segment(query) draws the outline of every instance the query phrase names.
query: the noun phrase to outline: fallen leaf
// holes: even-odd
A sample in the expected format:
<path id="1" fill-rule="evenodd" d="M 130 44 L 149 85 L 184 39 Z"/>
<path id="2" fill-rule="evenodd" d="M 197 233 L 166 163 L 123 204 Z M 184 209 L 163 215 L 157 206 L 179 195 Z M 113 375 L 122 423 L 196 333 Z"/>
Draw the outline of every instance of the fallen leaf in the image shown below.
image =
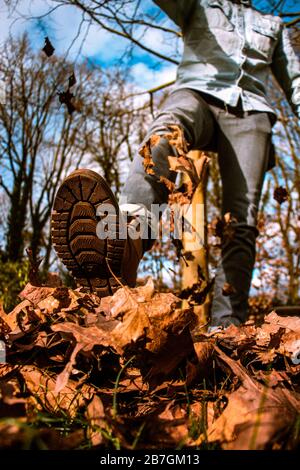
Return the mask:
<path id="1" fill-rule="evenodd" d="M 48 287 L 62 287 L 63 285 L 62 279 L 60 277 L 58 273 L 54 272 L 48 272 L 47 274 L 47 278 L 45 282 L 45 286 Z"/>
<path id="2" fill-rule="evenodd" d="M 82 343 L 77 343 L 74 348 L 70 357 L 69 361 L 62 372 L 57 376 L 54 392 L 54 394 L 59 394 L 67 385 L 74 365 L 75 365 L 76 361 L 76 357 L 78 353 L 83 347 Z"/>
<path id="3" fill-rule="evenodd" d="M 255 373 L 255 378 L 266 385 L 267 386 L 271 388 L 275 388 L 278 384 L 285 382 L 291 385 L 291 381 L 288 376 L 287 372 L 273 370 L 267 371 L 262 371 L 260 370 Z"/>
<path id="4" fill-rule="evenodd" d="M 186 372 L 186 384 L 189 386 L 194 383 L 201 382 L 203 378 L 207 378 L 209 375 L 209 371 L 213 371 L 213 358 L 214 348 L 212 343 L 203 341 L 194 343 L 195 356 L 194 355 L 187 359 Z"/>
<path id="5" fill-rule="evenodd" d="M 279 437 L 281 439 L 290 432 L 292 424 L 295 420 L 300 408 L 299 398 L 296 393 L 289 392 L 278 387 L 274 390 L 269 387 L 264 387 L 252 379 L 246 369 L 237 362 L 231 359 L 215 346 L 217 357 L 224 365 L 228 369 L 240 379 L 241 385 L 232 393 L 228 397 L 228 403 L 225 409 L 208 430 L 207 436 L 208 442 L 220 442 L 225 449 L 238 450 L 259 450 L 268 448 L 276 443 Z"/>
<path id="6" fill-rule="evenodd" d="M 0 334 L 4 336 L 11 331 L 11 325 L 9 316 L 4 310 L 2 302 L 0 300 Z M 13 326 L 16 327 L 16 324 Z"/>
<path id="7" fill-rule="evenodd" d="M 280 338 L 281 338 L 284 332 L 284 329 L 279 327 L 278 325 L 272 325 L 264 323 L 261 327 L 257 329 L 256 338 L 256 343 L 258 346 L 265 347 L 271 347 L 273 346 L 278 347 L 280 342 Z"/>
<path id="8" fill-rule="evenodd" d="M 95 345 L 101 345 L 107 348 L 110 344 L 110 338 L 109 333 L 95 326 L 86 327 L 82 327 L 74 323 L 68 322 L 63 323 L 59 323 L 51 326 L 51 329 L 56 332 L 58 332 L 65 338 L 69 340 L 70 336 L 75 338 L 76 342 L 82 345 L 82 349 L 88 351 L 92 349 Z"/>
<path id="9" fill-rule="evenodd" d="M 189 431 L 188 429 L 189 423 L 186 411 L 178 404 L 173 401 L 170 401 L 162 412 L 148 424 L 147 434 L 150 441 L 152 440 L 155 442 L 158 436 L 162 446 L 163 447 L 175 447 L 173 446 L 180 443 L 183 444 L 187 440 Z"/>
<path id="10" fill-rule="evenodd" d="M 15 307 L 10 313 L 5 316 L 5 320 L 6 322 L 9 326 L 12 331 L 16 330 L 18 328 L 20 315 L 26 315 L 26 312 L 27 308 L 31 308 L 31 302 L 27 300 L 24 300 Z"/>
<path id="11" fill-rule="evenodd" d="M 262 364 L 269 364 L 273 362 L 276 357 L 276 352 L 275 348 L 271 348 L 266 351 L 260 351 L 256 353 L 257 355 L 258 360 L 261 361 Z"/>
<path id="12" fill-rule="evenodd" d="M 36 306 L 42 301 L 48 297 L 53 293 L 55 289 L 51 287 L 41 287 L 34 286 L 30 283 L 28 283 L 18 296 L 23 300 L 28 300 L 34 307 Z"/>
<path id="13" fill-rule="evenodd" d="M 20 393 L 20 387 L 16 380 L 12 378 L 8 378 L 7 380 L 3 379 L 0 380 L 0 418 L 9 417 L 26 416 L 26 400 L 19 397 Z"/>
<path id="14" fill-rule="evenodd" d="M 57 415 L 64 413 L 72 418 L 76 416 L 78 409 L 85 405 L 88 399 L 89 401 L 94 391 L 93 387 L 85 385 L 78 390 L 76 387 L 76 382 L 69 380 L 67 385 L 58 393 L 55 392 L 56 382 L 56 376 L 38 368 L 33 366 L 21 366 L 18 370 L 18 374 L 22 376 L 24 381 L 27 392 L 30 393 L 30 400 L 34 410 L 44 410 L 50 413 Z"/>
<path id="15" fill-rule="evenodd" d="M 88 427 L 87 428 L 87 436 L 92 445 L 93 446 L 97 446 L 103 443 L 105 440 L 101 431 L 103 430 L 107 430 L 107 425 L 105 420 L 105 416 L 104 407 L 100 397 L 96 395 L 94 395 L 91 401 L 88 405 L 86 409 L 85 416 L 87 420 Z"/>

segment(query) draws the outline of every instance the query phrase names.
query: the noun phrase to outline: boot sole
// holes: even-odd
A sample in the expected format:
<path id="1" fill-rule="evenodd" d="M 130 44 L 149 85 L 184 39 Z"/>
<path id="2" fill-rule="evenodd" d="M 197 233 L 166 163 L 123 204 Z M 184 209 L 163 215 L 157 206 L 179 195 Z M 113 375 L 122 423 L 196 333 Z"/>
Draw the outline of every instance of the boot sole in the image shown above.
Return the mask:
<path id="1" fill-rule="evenodd" d="M 79 285 L 95 293 L 100 297 L 112 295 L 123 283 L 121 274 L 122 262 L 126 239 L 119 239 L 121 219 L 118 204 L 110 188 L 104 179 L 92 170 L 83 169 L 74 171 L 63 182 L 56 195 L 52 211 L 51 226 L 52 243 L 58 256 Z M 101 239 L 97 236 L 96 229 L 100 218 L 97 214 L 103 204 L 110 204 L 114 206 L 116 216 L 111 220 L 114 235 L 105 239 Z"/>

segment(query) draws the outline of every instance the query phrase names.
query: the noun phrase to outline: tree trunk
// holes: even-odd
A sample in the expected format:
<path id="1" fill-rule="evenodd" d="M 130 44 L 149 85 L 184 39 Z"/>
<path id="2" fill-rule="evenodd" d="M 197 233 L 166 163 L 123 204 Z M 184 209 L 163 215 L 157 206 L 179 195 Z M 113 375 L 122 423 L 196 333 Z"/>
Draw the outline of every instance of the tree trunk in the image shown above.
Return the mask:
<path id="1" fill-rule="evenodd" d="M 28 196 L 28 192 L 27 188 L 22 187 L 22 184 L 17 180 L 14 188 L 13 195 L 11 199 L 11 206 L 9 211 L 8 222 L 7 241 L 7 245 L 6 249 L 8 256 L 9 260 L 13 261 L 17 261 L 21 260 L 23 256 L 24 242 L 23 233 L 26 221 L 27 209 Z"/>

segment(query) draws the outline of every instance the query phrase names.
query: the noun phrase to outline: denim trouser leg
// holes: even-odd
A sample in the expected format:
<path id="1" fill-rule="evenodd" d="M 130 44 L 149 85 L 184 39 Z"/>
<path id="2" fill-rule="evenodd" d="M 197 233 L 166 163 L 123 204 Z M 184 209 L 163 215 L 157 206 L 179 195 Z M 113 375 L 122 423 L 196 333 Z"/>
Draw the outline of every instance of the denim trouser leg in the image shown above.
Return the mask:
<path id="1" fill-rule="evenodd" d="M 213 111 L 218 124 L 218 157 L 222 183 L 222 216 L 228 212 L 238 220 L 233 225 L 235 230 L 234 239 L 225 241 L 222 247 L 222 255 L 216 273 L 211 315 L 211 321 L 212 325 L 226 324 L 231 322 L 238 323 L 246 321 L 248 313 L 248 298 L 255 259 L 255 243 L 258 232 L 256 227 L 258 207 L 264 178 L 267 166 L 271 139 L 271 124 L 266 113 L 251 114 L 243 118 L 227 115 L 224 111 L 214 108 Z M 223 296 L 222 291 L 225 282 L 230 284 L 236 292 L 228 296 Z"/>
<path id="2" fill-rule="evenodd" d="M 222 213 L 230 212 L 237 220 L 234 239 L 225 243 L 222 249 L 222 256 L 216 274 L 211 316 L 212 326 L 228 322 L 246 321 L 249 290 L 255 258 L 255 242 L 257 234 L 256 219 L 262 185 L 267 166 L 271 132 L 271 125 L 267 113 L 251 114 L 241 118 L 206 103 L 199 93 L 188 89 L 180 89 L 170 94 L 150 128 L 145 141 L 153 134 L 162 134 L 169 132 L 168 124 L 177 124 L 182 127 L 191 149 L 203 149 L 213 139 L 218 142 L 218 153 L 223 191 Z M 142 157 L 137 154 L 130 168 L 129 174 L 121 196 L 120 203 L 142 204 L 151 210 L 151 204 L 162 204 L 167 202 L 168 193 L 165 185 L 159 182 L 159 177 L 164 176 L 174 181 L 177 175 L 169 171 L 167 156 L 176 154 L 176 150 L 170 146 L 167 140 L 163 139 L 154 149 L 152 156 L 155 166 L 155 176 L 145 175 Z M 225 297 L 221 292 L 225 282 L 230 283 L 236 292 Z"/>

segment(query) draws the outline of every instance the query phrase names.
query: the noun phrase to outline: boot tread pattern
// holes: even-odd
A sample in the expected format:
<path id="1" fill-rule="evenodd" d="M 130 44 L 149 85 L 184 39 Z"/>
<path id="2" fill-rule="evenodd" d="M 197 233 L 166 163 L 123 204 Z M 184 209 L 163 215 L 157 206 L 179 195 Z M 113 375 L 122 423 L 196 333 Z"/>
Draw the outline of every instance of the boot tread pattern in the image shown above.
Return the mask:
<path id="1" fill-rule="evenodd" d="M 121 286 L 121 271 L 122 261 L 125 245 L 125 240 L 119 240 L 118 235 L 120 231 L 120 221 L 115 223 L 113 235 L 117 235 L 117 239 L 108 239 L 102 240 L 97 237 L 96 230 L 99 220 L 96 209 L 104 203 L 112 204 L 116 207 L 117 219 L 119 214 L 117 201 L 106 182 L 101 176 L 90 170 L 75 170 L 63 183 L 57 193 L 52 212 L 51 231 L 53 246 L 63 263 L 75 278 L 78 285 L 96 293 L 100 297 L 111 295 Z"/>

